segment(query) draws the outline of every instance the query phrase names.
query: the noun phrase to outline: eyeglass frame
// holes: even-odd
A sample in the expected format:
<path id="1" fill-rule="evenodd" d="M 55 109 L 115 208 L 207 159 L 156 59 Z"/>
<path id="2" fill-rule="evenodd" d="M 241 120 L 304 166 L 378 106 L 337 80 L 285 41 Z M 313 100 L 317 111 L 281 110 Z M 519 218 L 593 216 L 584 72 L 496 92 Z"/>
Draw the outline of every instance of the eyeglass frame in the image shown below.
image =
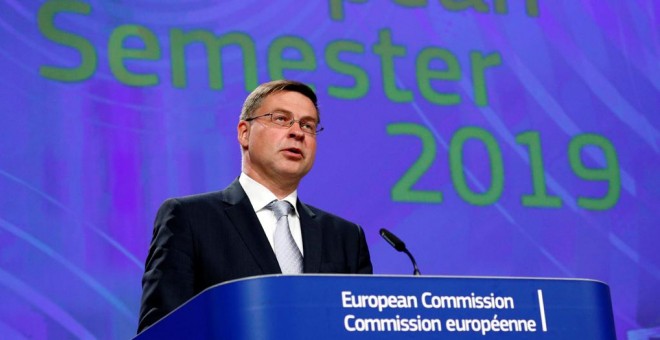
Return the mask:
<path id="1" fill-rule="evenodd" d="M 279 127 L 286 128 L 291 128 L 297 122 L 302 132 L 309 135 L 316 136 L 325 129 L 319 122 L 315 122 L 311 117 L 309 120 L 314 121 L 316 125 L 316 131 L 312 132 L 305 131 L 302 124 L 302 121 L 308 121 L 304 118 L 297 120 L 293 118 L 291 113 L 286 111 L 276 111 L 268 113 L 262 115 L 251 117 L 244 119 L 244 121 L 249 122 L 264 117 L 269 116 L 271 122 L 275 125 Z M 273 120 L 274 115 L 278 113 L 289 115 L 290 121 L 288 125 L 282 125 L 278 123 Z"/>

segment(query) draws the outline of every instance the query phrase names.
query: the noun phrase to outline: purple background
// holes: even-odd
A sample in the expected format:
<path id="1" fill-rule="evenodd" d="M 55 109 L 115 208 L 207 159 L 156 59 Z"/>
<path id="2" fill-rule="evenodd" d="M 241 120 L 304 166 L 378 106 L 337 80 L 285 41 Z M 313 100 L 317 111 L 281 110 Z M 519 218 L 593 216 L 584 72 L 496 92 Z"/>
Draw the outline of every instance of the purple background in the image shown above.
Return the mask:
<path id="1" fill-rule="evenodd" d="M 285 71 L 285 76 L 315 85 L 319 95 L 325 131 L 320 135 L 316 166 L 300 186 L 300 199 L 361 224 L 366 230 L 376 274 L 410 274 L 409 261 L 379 238 L 377 230 L 385 226 L 405 240 L 425 275 L 473 275 L 592 278 L 610 284 L 619 338 L 643 339 L 660 335 L 660 254 L 658 250 L 660 193 L 660 145 L 660 52 L 657 1 L 582 0 L 540 1 L 539 17 L 528 17 L 521 2 L 510 1 L 508 14 L 448 11 L 436 0 L 421 8 L 406 8 L 389 1 L 344 4 L 345 21 L 331 20 L 328 2 L 262 1 L 90 1 L 90 15 L 60 14 L 54 25 L 91 41 L 98 54 L 98 68 L 91 78 L 70 84 L 41 77 L 40 66 L 72 67 L 80 61 L 78 52 L 46 38 L 39 30 L 36 16 L 44 2 L 0 1 L 0 293 L 0 332 L 3 338 L 127 338 L 135 333 L 140 295 L 140 281 L 156 209 L 168 197 L 222 189 L 240 173 L 240 156 L 236 136 L 237 117 L 246 92 L 241 55 L 236 47 L 223 50 L 224 89 L 215 91 L 208 86 L 206 55 L 194 47 L 187 56 L 188 88 L 175 88 L 171 81 L 169 42 L 170 29 L 201 29 L 220 35 L 238 31 L 250 35 L 256 46 L 258 82 L 268 81 L 268 46 L 279 37 L 292 34 L 312 44 L 318 65 L 311 71 Z M 458 195 L 451 178 L 448 146 L 455 131 L 467 126 L 481 127 L 493 135 L 504 156 L 504 192 L 494 205 L 471 205 Z M 607 183 L 582 180 L 571 170 L 567 150 L 572 137 L 582 133 L 598 133 L 613 142 L 621 169 L 621 194 L 615 206 L 605 211 L 586 210 L 576 204 L 578 196 L 599 197 L 606 193 Z M 124 24 L 141 24 L 157 34 L 163 56 L 157 61 L 129 61 L 130 71 L 159 74 L 160 84 L 147 87 L 128 86 L 115 79 L 108 64 L 108 39 L 113 30 Z M 438 149 L 432 164 L 413 189 L 443 191 L 443 203 L 393 203 L 390 190 L 421 154 L 419 138 L 387 135 L 387 125 L 398 121 L 424 125 L 433 133 Z M 437 83 L 436 90 L 460 93 L 462 103 L 443 107 L 428 102 L 419 91 L 415 70 L 416 54 L 430 46 L 445 48 L 457 56 L 463 72 L 462 81 Z M 362 67 L 369 76 L 369 93 L 354 101 L 329 96 L 329 86 L 352 86 L 352 80 L 325 65 L 325 46 L 340 38 L 362 43 L 365 52 L 342 55 L 342 59 Z M 533 192 L 527 148 L 515 143 L 515 136 L 529 130 L 540 132 L 548 192 L 563 199 L 561 208 L 532 208 L 521 205 L 521 197 Z M 372 51 L 381 29 L 390 29 L 394 44 L 405 46 L 408 54 L 394 59 L 397 87 L 412 91 L 414 101 L 396 104 L 385 96 L 380 57 Z M 473 104 L 468 52 L 501 53 L 503 64 L 486 72 L 489 105 L 482 107 Z M 466 143 L 465 158 L 473 191 L 490 183 L 489 163 L 482 146 Z M 588 166 L 599 167 L 604 161 L 598 149 L 583 155 Z"/>

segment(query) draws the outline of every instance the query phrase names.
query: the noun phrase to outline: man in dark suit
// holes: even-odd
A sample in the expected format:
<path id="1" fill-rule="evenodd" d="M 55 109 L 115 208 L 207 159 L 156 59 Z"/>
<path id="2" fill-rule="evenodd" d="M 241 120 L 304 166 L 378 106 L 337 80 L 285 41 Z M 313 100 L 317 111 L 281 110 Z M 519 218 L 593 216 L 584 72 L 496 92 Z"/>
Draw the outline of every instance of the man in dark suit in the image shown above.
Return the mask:
<path id="1" fill-rule="evenodd" d="M 350 273 L 369 274 L 373 271 L 363 230 L 358 225 L 303 203 L 297 197 L 298 184 L 311 169 L 315 158 L 317 134 L 322 130 L 316 96 L 309 87 L 299 82 L 282 80 L 262 84 L 250 94 L 244 103 L 237 129 L 239 143 L 242 150 L 242 172 L 239 178 L 222 191 L 167 200 L 160 208 L 155 221 L 154 232 L 142 280 L 143 292 L 138 333 L 160 319 L 186 301 L 210 286 L 229 280 L 259 275 L 286 273 Z M 296 259 L 290 262 L 288 257 L 282 257 L 283 237 L 289 242 L 288 252 Z M 273 206 L 276 202 L 288 207 L 282 218 L 278 217 Z"/>

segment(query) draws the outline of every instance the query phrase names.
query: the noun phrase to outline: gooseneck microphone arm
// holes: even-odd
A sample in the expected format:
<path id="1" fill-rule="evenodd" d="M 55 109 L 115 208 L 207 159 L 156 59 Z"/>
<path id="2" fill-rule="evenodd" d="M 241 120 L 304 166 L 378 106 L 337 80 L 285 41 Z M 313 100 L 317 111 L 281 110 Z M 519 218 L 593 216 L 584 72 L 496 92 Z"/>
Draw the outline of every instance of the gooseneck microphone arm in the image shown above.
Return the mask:
<path id="1" fill-rule="evenodd" d="M 394 234 L 383 228 L 380 228 L 380 235 L 393 247 L 398 251 L 407 254 L 411 261 L 413 265 L 414 269 L 413 275 L 421 275 L 417 265 L 416 261 L 411 253 L 407 249 L 404 242 L 402 241 L 396 236 Z"/>

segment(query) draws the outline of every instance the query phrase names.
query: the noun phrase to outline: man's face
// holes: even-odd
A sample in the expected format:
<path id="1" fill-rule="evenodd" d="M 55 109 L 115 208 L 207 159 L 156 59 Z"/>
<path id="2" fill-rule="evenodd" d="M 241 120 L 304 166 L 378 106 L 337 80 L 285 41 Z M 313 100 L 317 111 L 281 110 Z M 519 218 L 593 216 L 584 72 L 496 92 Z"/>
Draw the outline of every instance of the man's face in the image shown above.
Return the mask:
<path id="1" fill-rule="evenodd" d="M 297 122 L 289 128 L 278 126 L 271 122 L 270 117 L 266 116 L 254 120 L 250 122 L 240 121 L 238 127 L 238 139 L 244 151 L 244 169 L 251 177 L 260 182 L 285 183 L 299 182 L 311 169 L 315 159 L 316 147 L 316 136 L 304 133 Z M 263 100 L 261 105 L 252 116 L 255 117 L 276 111 L 290 112 L 296 121 L 304 118 L 318 120 L 318 116 L 312 101 L 300 93 L 287 91 L 282 91 L 271 94 Z"/>

